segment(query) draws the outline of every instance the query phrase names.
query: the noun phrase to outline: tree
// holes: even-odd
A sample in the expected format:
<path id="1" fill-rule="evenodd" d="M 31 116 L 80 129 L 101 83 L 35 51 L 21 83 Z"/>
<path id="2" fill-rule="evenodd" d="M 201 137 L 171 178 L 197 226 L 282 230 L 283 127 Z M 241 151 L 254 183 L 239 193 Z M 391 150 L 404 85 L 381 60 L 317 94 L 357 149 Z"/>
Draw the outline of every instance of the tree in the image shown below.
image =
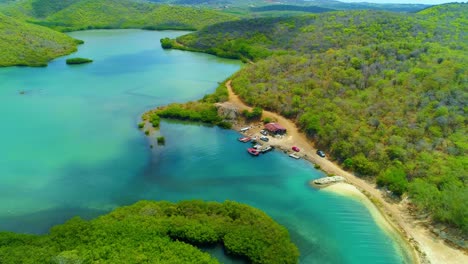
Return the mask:
<path id="1" fill-rule="evenodd" d="M 396 195 L 400 196 L 407 191 L 408 185 L 408 181 L 406 177 L 406 174 L 404 170 L 401 165 L 397 165 L 392 167 L 387 168 L 385 171 L 380 173 L 377 178 L 377 184 L 380 186 L 387 186 L 389 190 L 393 192 Z"/>

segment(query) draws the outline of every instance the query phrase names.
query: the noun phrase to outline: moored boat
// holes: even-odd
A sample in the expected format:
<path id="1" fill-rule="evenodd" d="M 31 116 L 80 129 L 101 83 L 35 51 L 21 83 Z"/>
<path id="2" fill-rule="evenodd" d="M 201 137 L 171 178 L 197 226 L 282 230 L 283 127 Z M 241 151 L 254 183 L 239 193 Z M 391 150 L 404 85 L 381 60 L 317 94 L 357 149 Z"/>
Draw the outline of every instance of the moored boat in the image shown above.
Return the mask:
<path id="1" fill-rule="evenodd" d="M 256 149 L 254 148 L 248 148 L 247 150 L 250 154 L 254 156 L 258 156 L 260 152 Z"/>
<path id="2" fill-rule="evenodd" d="M 262 146 L 263 145 L 258 144 L 254 144 L 253 147 L 254 148 L 258 150 L 260 150 Z"/>
<path id="3" fill-rule="evenodd" d="M 251 141 L 251 137 L 242 137 L 238 138 L 239 141 L 245 143 Z"/>
<path id="4" fill-rule="evenodd" d="M 262 153 L 265 153 L 274 149 L 273 148 L 272 146 L 267 146 L 263 148 L 259 151 Z"/>
<path id="5" fill-rule="evenodd" d="M 301 158 L 297 155 L 293 153 L 289 154 L 289 157 L 296 159 L 300 159 Z"/>
<path id="6" fill-rule="evenodd" d="M 249 126 L 247 127 L 242 128 L 241 127 L 240 132 L 244 132 L 248 131 L 251 127 Z"/>

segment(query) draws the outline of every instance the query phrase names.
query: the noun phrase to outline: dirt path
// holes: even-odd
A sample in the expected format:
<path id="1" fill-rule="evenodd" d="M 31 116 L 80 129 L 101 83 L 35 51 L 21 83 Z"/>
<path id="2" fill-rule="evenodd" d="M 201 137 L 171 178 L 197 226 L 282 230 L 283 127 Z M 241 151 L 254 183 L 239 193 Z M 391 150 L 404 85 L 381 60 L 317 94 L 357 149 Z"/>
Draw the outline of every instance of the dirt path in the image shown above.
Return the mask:
<path id="1" fill-rule="evenodd" d="M 393 228 L 402 234 L 418 253 L 414 257 L 418 263 L 447 264 L 463 264 L 468 263 L 468 255 L 462 251 L 453 248 L 434 236 L 422 225 L 407 212 L 406 207 L 403 203 L 390 203 L 386 201 L 381 191 L 377 189 L 374 184 L 367 182 L 340 168 L 340 166 L 327 159 L 318 156 L 312 142 L 302 133 L 292 121 L 270 111 L 263 111 L 263 118 L 268 117 L 284 126 L 287 130 L 287 134 L 286 138 L 280 139 L 273 138 L 271 144 L 278 145 L 287 150 L 293 146 L 297 146 L 301 149 L 300 153 L 309 153 L 303 157 L 320 166 L 321 169 L 327 173 L 345 177 L 348 182 L 356 187 L 368 197 L 379 209 L 388 222 L 393 226 Z M 229 94 L 229 102 L 238 107 L 241 111 L 245 109 L 251 110 L 251 107 L 245 105 L 233 91 L 230 79 L 226 84 Z"/>

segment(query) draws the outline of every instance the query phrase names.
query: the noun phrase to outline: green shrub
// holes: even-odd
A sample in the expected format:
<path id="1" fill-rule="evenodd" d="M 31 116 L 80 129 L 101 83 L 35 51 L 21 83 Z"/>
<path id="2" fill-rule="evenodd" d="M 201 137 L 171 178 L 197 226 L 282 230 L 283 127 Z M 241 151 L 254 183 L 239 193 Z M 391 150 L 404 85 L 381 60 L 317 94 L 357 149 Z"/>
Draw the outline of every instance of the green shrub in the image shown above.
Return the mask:
<path id="1" fill-rule="evenodd" d="M 406 178 L 406 174 L 404 170 L 401 166 L 397 166 L 399 167 L 391 167 L 380 173 L 377 178 L 377 184 L 380 186 L 385 186 L 396 195 L 400 196 L 407 191 L 408 185 L 408 181 Z"/>
<path id="2" fill-rule="evenodd" d="M 158 114 L 154 114 L 151 116 L 150 123 L 152 124 L 153 128 L 159 128 L 160 124 L 160 118 Z"/>
<path id="3" fill-rule="evenodd" d="M 75 64 L 82 64 L 89 63 L 93 62 L 93 60 L 85 58 L 70 58 L 66 60 L 66 64 L 72 65 Z"/>
<path id="4" fill-rule="evenodd" d="M 254 107 L 252 110 L 252 111 L 245 110 L 242 112 L 245 117 L 250 120 L 259 120 L 261 118 L 263 110 L 259 107 Z"/>
<path id="5" fill-rule="evenodd" d="M 144 122 L 140 122 L 138 125 L 139 130 L 140 129 L 144 128 L 145 124 Z"/>
<path id="6" fill-rule="evenodd" d="M 267 124 L 272 122 L 273 121 L 270 117 L 266 117 L 261 121 L 265 124 Z"/>
<path id="7" fill-rule="evenodd" d="M 227 129 L 231 129 L 232 127 L 232 123 L 226 121 L 222 121 L 217 124 L 217 125 L 222 128 Z"/>
<path id="8" fill-rule="evenodd" d="M 186 104 L 171 104 L 167 106 L 157 110 L 153 116 L 159 116 L 165 118 L 169 118 L 182 120 L 186 120 L 198 122 L 202 122 L 211 124 L 216 125 L 223 120 L 221 118 L 218 114 L 216 107 L 212 103 L 196 102 L 190 102 Z"/>
<path id="9" fill-rule="evenodd" d="M 157 136 L 157 141 L 158 145 L 164 145 L 165 143 L 165 137 L 161 136 L 159 136 L 158 138 Z"/>
<path id="10" fill-rule="evenodd" d="M 220 82 L 214 93 L 207 95 L 205 95 L 199 102 L 210 103 L 224 102 L 228 100 L 228 92 L 226 86 L 226 82 L 222 82 L 221 84 Z"/>
<path id="11" fill-rule="evenodd" d="M 169 38 L 164 38 L 160 40 L 162 48 L 165 49 L 171 49 L 173 46 L 173 40 L 172 40 Z"/>

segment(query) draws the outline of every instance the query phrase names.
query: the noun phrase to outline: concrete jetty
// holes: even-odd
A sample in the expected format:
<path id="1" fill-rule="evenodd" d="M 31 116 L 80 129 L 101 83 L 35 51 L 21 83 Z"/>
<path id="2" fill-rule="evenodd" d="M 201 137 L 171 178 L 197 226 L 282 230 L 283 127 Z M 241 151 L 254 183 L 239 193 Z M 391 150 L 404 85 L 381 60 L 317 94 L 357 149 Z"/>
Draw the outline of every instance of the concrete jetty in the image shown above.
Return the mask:
<path id="1" fill-rule="evenodd" d="M 318 185 L 322 185 L 331 184 L 339 182 L 344 182 L 345 180 L 345 178 L 341 176 L 333 176 L 329 177 L 326 177 L 314 180 L 313 183 Z"/>

